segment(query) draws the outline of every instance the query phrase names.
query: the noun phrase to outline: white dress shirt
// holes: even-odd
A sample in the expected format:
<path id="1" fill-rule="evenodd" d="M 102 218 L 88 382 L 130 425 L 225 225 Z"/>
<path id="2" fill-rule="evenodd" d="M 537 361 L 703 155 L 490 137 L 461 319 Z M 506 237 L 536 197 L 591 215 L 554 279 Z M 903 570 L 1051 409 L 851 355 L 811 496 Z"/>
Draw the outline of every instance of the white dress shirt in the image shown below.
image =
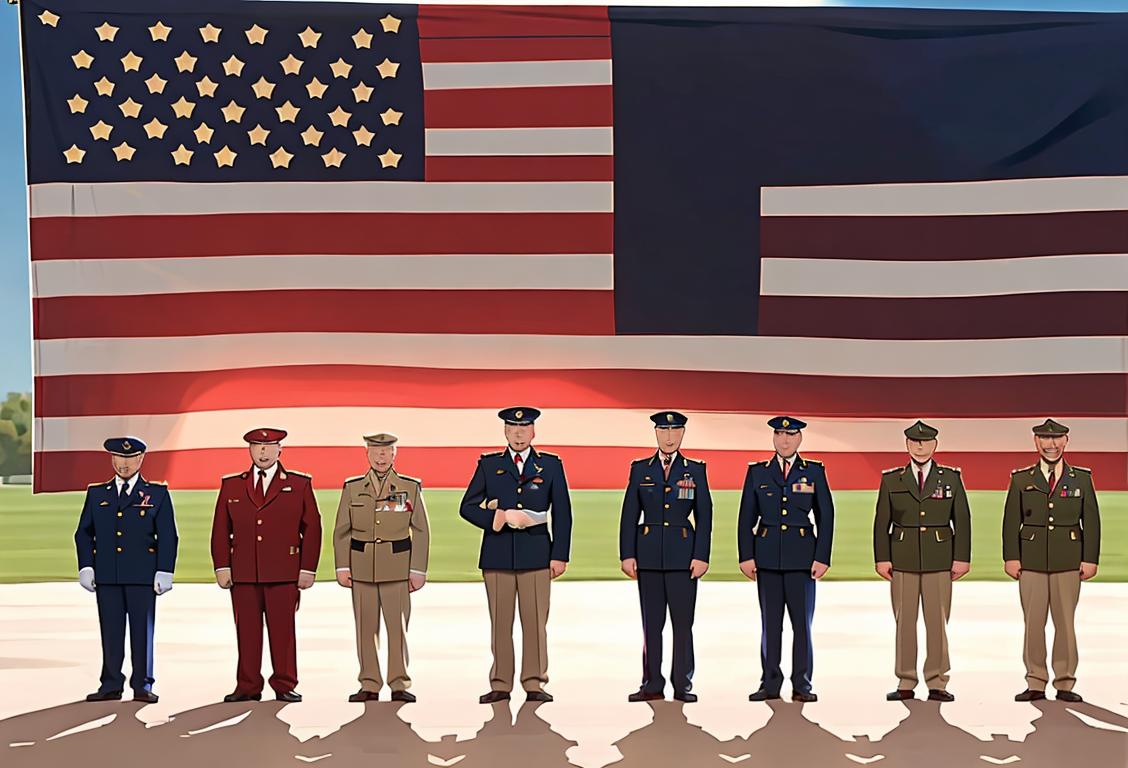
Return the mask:
<path id="1" fill-rule="evenodd" d="M 135 473 L 128 481 L 119 476 L 115 476 L 115 483 L 117 492 L 120 497 L 123 485 L 127 486 L 127 493 L 132 494 L 137 482 L 140 473 Z"/>

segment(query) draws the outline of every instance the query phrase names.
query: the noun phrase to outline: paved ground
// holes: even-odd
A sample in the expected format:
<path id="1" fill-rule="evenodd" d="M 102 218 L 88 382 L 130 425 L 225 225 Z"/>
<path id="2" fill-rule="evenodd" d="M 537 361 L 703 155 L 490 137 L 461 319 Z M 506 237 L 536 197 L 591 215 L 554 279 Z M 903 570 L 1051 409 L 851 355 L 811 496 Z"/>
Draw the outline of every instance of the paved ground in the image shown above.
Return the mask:
<path id="1" fill-rule="evenodd" d="M 161 752 L 164 764 L 194 766 L 214 758 L 246 765 L 284 765 L 292 761 L 354 764 L 362 759 L 395 756 L 397 765 L 505 765 L 519 761 L 550 765 L 703 765 L 791 763 L 913 765 L 1051 764 L 1128 765 L 1128 611 L 1128 584 L 1086 584 L 1078 616 L 1081 663 L 1077 690 L 1086 697 L 1086 705 L 1015 704 L 1011 696 L 1022 688 L 1021 617 L 1015 584 L 957 583 L 951 629 L 953 704 L 890 704 L 882 696 L 896 684 L 892 676 L 892 618 L 885 584 L 839 582 L 820 585 L 816 618 L 816 705 L 750 704 L 745 697 L 758 683 L 758 616 L 753 584 L 704 584 L 698 602 L 696 704 L 629 705 L 624 698 L 638 684 L 640 633 L 635 586 L 625 581 L 555 584 L 549 629 L 551 705 L 486 707 L 475 700 L 487 687 L 489 644 L 484 588 L 476 584 L 432 584 L 416 595 L 410 638 L 416 705 L 349 705 L 344 698 L 357 688 L 351 611 L 346 590 L 321 582 L 303 596 L 299 619 L 300 705 L 215 705 L 234 686 L 234 633 L 227 593 L 205 585 L 180 585 L 158 602 L 156 706 L 74 704 L 96 686 L 100 659 L 94 600 L 75 584 L 0 585 L 0 734 L 3 765 L 122 764 L 122 755 Z"/>

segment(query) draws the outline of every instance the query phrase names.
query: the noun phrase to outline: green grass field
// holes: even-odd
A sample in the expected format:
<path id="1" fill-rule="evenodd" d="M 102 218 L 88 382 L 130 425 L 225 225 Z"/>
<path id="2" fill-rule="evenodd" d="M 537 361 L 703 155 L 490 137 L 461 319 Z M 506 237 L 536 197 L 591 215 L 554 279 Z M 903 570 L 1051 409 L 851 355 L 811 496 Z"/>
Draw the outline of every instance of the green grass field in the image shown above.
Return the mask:
<path id="1" fill-rule="evenodd" d="M 76 573 L 73 534 L 84 495 L 80 493 L 32 495 L 27 488 L 0 486 L 0 582 L 29 582 L 73 579 Z M 572 556 L 565 579 L 588 580 L 624 578 L 618 568 L 617 531 L 622 492 L 617 491 L 573 491 L 574 518 Z M 427 502 L 431 528 L 430 578 L 436 581 L 467 581 L 481 578 L 476 568 L 480 531 L 461 519 L 456 509 L 462 492 L 451 490 L 427 490 Z M 826 578 L 839 580 L 876 579 L 872 564 L 872 524 L 875 493 L 866 491 L 836 492 L 837 523 L 832 567 Z M 177 578 L 182 582 L 212 580 L 208 541 L 215 494 L 211 491 L 176 491 L 174 497 L 180 542 Z M 970 497 L 973 515 L 973 570 L 967 579 L 1005 580 L 1001 565 L 1000 521 L 1004 494 L 997 492 L 971 492 Z M 1103 533 L 1102 558 L 1098 581 L 1128 581 L 1128 493 L 1101 493 Z M 711 567 L 706 579 L 742 580 L 737 565 L 735 531 L 739 493 L 734 491 L 714 492 L 715 512 Z M 332 579 L 333 565 L 329 538 L 339 490 L 317 492 L 326 533 L 319 573 L 321 579 Z"/>

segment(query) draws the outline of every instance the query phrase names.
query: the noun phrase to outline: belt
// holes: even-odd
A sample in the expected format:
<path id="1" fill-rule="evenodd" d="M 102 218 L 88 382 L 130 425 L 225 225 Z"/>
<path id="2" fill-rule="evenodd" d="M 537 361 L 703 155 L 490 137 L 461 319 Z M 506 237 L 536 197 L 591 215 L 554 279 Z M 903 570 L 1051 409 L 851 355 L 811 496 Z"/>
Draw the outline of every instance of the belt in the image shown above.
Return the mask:
<path id="1" fill-rule="evenodd" d="M 933 528 L 951 528 L 950 523 L 934 525 L 916 525 L 904 524 L 893 522 L 893 526 L 896 527 L 910 529 L 914 529 L 918 528 L 922 530 Z"/>
<path id="2" fill-rule="evenodd" d="M 1068 524 L 1055 523 L 1043 524 L 1027 523 L 1023 522 L 1020 527 L 1027 527 L 1056 528 L 1081 528 L 1080 523 Z"/>
<path id="3" fill-rule="evenodd" d="M 793 524 L 789 523 L 771 524 L 760 523 L 759 529 L 770 528 L 780 528 L 784 530 L 791 529 L 803 529 L 803 530 L 812 528 L 815 526 L 808 524 Z"/>
<path id="4" fill-rule="evenodd" d="M 373 541 L 360 540 L 353 538 L 350 545 L 352 550 L 357 551 L 363 551 L 368 545 L 373 544 L 390 543 L 395 549 L 395 545 L 402 545 L 403 542 L 407 542 L 410 546 L 410 538 L 406 538 L 398 540 L 389 540 L 378 538 Z"/>
<path id="5" fill-rule="evenodd" d="M 688 524 L 680 524 L 663 521 L 661 525 L 664 527 L 672 527 L 693 530 L 693 526 Z M 641 523 L 638 527 L 649 527 L 652 525 L 658 528 L 658 523 L 650 524 Z"/>

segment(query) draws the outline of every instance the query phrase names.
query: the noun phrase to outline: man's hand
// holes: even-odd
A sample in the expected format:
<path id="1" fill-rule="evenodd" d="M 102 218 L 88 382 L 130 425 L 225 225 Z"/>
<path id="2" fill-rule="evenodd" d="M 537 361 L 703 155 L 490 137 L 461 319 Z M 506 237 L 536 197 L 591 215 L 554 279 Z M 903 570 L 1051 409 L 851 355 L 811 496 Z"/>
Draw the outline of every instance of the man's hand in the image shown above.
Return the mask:
<path id="1" fill-rule="evenodd" d="M 881 578 L 887 581 L 891 581 L 893 568 L 891 561 L 878 561 L 875 565 L 875 571 Z"/>
<path id="2" fill-rule="evenodd" d="M 636 558 L 626 558 L 621 561 L 621 569 L 624 574 L 633 580 L 637 579 L 637 573 L 638 571 Z"/>
<path id="3" fill-rule="evenodd" d="M 412 572 L 409 575 L 409 592 L 413 592 L 422 588 L 426 582 L 426 574 L 422 573 Z"/>
<path id="4" fill-rule="evenodd" d="M 216 570 L 216 580 L 219 587 L 226 590 L 231 588 L 232 584 L 231 569 L 228 568 Z"/>
<path id="5" fill-rule="evenodd" d="M 556 579 L 564 573 L 567 567 L 567 562 L 559 560 L 551 560 L 550 563 L 551 578 Z"/>
<path id="6" fill-rule="evenodd" d="M 345 568 L 347 569 L 341 569 L 336 571 L 336 580 L 339 585 L 346 588 L 351 588 L 353 582 L 351 574 L 351 569 Z"/>
<path id="7" fill-rule="evenodd" d="M 1092 579 L 1097 573 L 1098 568 L 1097 564 L 1082 562 L 1080 568 L 1081 580 L 1087 580 Z"/>
<path id="8" fill-rule="evenodd" d="M 821 579 L 829 569 L 829 566 L 820 562 L 816 561 L 812 563 L 811 572 L 811 578 L 817 581 Z"/>
<path id="9" fill-rule="evenodd" d="M 173 587 L 173 574 L 168 572 L 158 571 L 154 577 L 154 591 L 157 595 L 161 595 L 170 591 Z"/>
<path id="10" fill-rule="evenodd" d="M 506 524 L 508 515 L 508 511 L 503 509 L 497 509 L 495 512 L 492 528 L 493 532 L 499 532 Z"/>
<path id="11" fill-rule="evenodd" d="M 754 559 L 749 559 L 740 563 L 739 566 L 742 573 L 750 580 L 755 581 L 757 577 L 757 567 Z"/>
<path id="12" fill-rule="evenodd" d="M 708 562 L 697 559 L 692 559 L 690 565 L 691 579 L 699 579 L 706 573 L 709 567 Z"/>
<path id="13" fill-rule="evenodd" d="M 79 583 L 87 591 L 92 593 L 96 591 L 96 584 L 94 570 L 92 567 L 87 567 L 80 569 L 78 576 Z"/>
<path id="14" fill-rule="evenodd" d="M 971 566 L 970 562 L 960 561 L 954 561 L 951 570 L 951 580 L 955 581 L 963 577 L 970 571 Z"/>
<path id="15" fill-rule="evenodd" d="M 313 586 L 315 579 L 315 574 L 307 571 L 301 571 L 298 578 L 297 585 L 300 590 L 304 590 Z"/>
<path id="16" fill-rule="evenodd" d="M 1021 562 L 1020 560 L 1007 560 L 1004 564 L 1004 569 L 1007 575 L 1013 579 L 1018 580 L 1022 571 Z"/>
<path id="17" fill-rule="evenodd" d="M 523 529 L 537 523 L 523 510 L 512 509 L 507 511 L 506 518 L 507 523 L 513 527 L 519 529 Z"/>

